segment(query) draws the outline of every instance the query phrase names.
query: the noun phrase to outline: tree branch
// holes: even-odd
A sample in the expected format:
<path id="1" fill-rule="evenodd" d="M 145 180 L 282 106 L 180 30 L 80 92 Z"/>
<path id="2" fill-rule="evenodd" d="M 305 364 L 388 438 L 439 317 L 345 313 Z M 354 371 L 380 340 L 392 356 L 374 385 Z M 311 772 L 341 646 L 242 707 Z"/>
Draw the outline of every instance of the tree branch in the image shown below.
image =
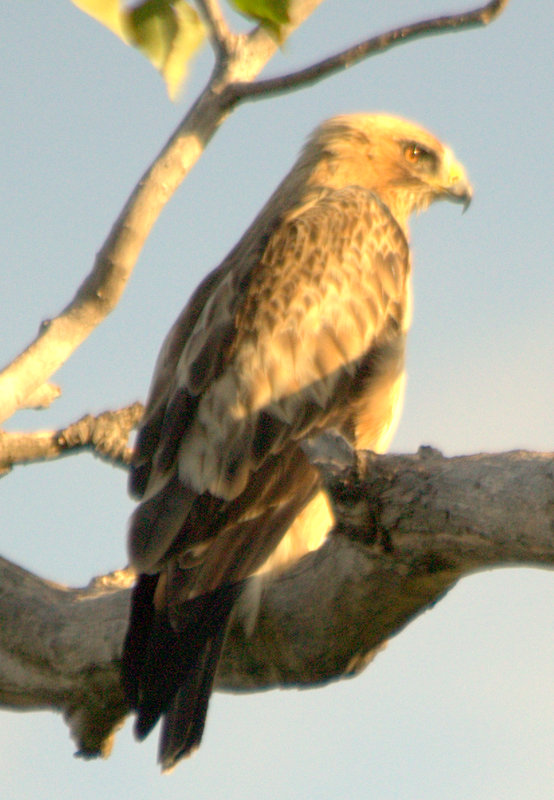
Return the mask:
<path id="1" fill-rule="evenodd" d="M 49 460 L 90 449 L 105 460 L 116 466 L 127 467 L 130 462 L 131 450 L 128 446 L 129 434 L 138 425 L 143 413 L 143 405 L 137 402 L 127 407 L 114 411 L 108 411 L 96 416 L 87 415 L 63 429 L 56 431 L 38 431 L 30 433 L 0 431 L 0 474 L 9 471 L 14 465 Z"/>
<path id="2" fill-rule="evenodd" d="M 307 87 L 339 71 L 350 67 L 371 56 L 413 39 L 489 24 L 503 11 L 508 4 L 508 0 L 493 0 L 484 6 L 471 11 L 429 19 L 397 28 L 366 40 L 306 68 L 284 75 L 261 81 L 230 84 L 225 91 L 225 103 L 231 106 L 241 101 L 260 98 Z"/>
<path id="3" fill-rule="evenodd" d="M 0 373 L 0 423 L 28 404 L 30 395 L 37 391 L 117 305 L 133 270 L 144 243 L 160 213 L 184 179 L 223 120 L 240 101 L 300 87 L 347 67 L 363 58 L 415 37 L 489 23 L 504 9 L 508 0 L 497 0 L 473 11 L 418 23 L 381 35 L 300 72 L 267 81 L 252 82 L 273 55 L 278 45 L 261 26 L 245 36 L 231 38 L 215 0 L 200 0 L 199 4 L 210 27 L 214 44 L 219 55 L 214 72 L 207 86 L 159 155 L 137 184 L 96 258 L 94 266 L 71 301 L 58 316 L 43 322 L 34 341 Z M 289 10 L 290 23 L 281 28 L 283 41 L 307 18 L 322 0 L 292 0 Z"/>
<path id="4" fill-rule="evenodd" d="M 264 31 L 258 27 L 251 35 L 240 38 L 231 58 L 217 68 L 205 89 L 153 163 L 139 181 L 97 255 L 92 270 L 82 283 L 74 297 L 58 316 L 42 323 L 37 337 L 17 358 L 0 373 L 0 423 L 26 404 L 26 398 L 47 380 L 116 306 L 126 286 L 145 241 L 162 210 L 196 162 L 214 133 L 232 109 L 221 104 L 221 89 L 231 82 L 252 80 L 272 56 L 279 45 Z M 282 30 L 285 38 L 297 28 L 322 0 L 293 0 L 290 11 L 291 23 Z"/>
<path id="5" fill-rule="evenodd" d="M 219 55 L 214 72 L 207 86 L 159 155 L 138 183 L 97 256 L 92 270 L 83 282 L 72 300 L 56 318 L 43 321 L 37 337 L 19 356 L 0 373 L 0 422 L 8 418 L 17 410 L 28 405 L 30 395 L 37 391 L 117 305 L 131 274 L 144 243 L 161 211 L 184 179 L 223 120 L 240 101 L 301 87 L 353 64 L 363 58 L 415 37 L 489 23 L 504 9 L 508 0 L 495 0 L 473 11 L 426 21 L 403 27 L 374 38 L 299 72 L 266 81 L 251 83 L 277 49 L 277 43 L 259 26 L 247 36 L 231 39 L 216 0 L 200 0 L 199 4 L 210 27 L 213 42 Z M 290 22 L 281 29 L 283 41 L 307 18 L 322 0 L 292 0 L 289 10 Z"/>
<path id="6" fill-rule="evenodd" d="M 377 456 L 361 454 L 354 465 L 348 455 L 320 464 L 338 516 L 337 526 L 324 545 L 274 582 L 263 595 L 260 613 L 253 634 L 247 636 L 239 607 L 229 632 L 217 679 L 218 689 L 239 691 L 281 686 L 307 686 L 361 671 L 389 638 L 452 587 L 460 577 L 485 567 L 506 564 L 554 567 L 554 454 L 513 453 L 446 458 L 427 447 L 414 456 Z M 123 572 L 95 582 L 85 590 L 65 589 L 40 579 L 0 559 L 0 703 L 15 709 L 50 708 L 63 711 L 82 755 L 106 754 L 114 730 L 127 712 L 118 682 L 119 657 L 127 622 L 130 574 Z"/>
<path id="7" fill-rule="evenodd" d="M 33 392 L 26 397 L 24 404 L 22 407 L 30 409 L 41 409 L 49 407 L 53 401 L 61 395 L 61 388 L 55 384 L 47 382 L 41 385 Z"/>
<path id="8" fill-rule="evenodd" d="M 237 36 L 229 29 L 220 7 L 218 0 L 196 0 L 199 12 L 208 29 L 211 43 L 218 59 L 227 59 L 234 49 L 236 44 Z"/>

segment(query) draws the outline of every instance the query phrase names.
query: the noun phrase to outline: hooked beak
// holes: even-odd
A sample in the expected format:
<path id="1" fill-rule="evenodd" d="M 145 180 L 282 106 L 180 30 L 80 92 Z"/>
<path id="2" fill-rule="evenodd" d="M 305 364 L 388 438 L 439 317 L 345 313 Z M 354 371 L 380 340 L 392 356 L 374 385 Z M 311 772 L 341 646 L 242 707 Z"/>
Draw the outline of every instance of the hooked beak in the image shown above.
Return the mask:
<path id="1" fill-rule="evenodd" d="M 463 204 L 463 214 L 467 210 L 471 202 L 473 195 L 473 190 L 471 185 L 464 176 L 464 179 L 459 179 L 445 190 L 446 198 L 454 202 L 458 202 Z"/>
<path id="2" fill-rule="evenodd" d="M 465 212 L 470 205 L 473 195 L 473 190 L 471 185 L 461 164 L 453 159 L 448 159 L 445 180 L 442 187 L 443 195 L 446 199 L 463 204 L 463 212 Z"/>

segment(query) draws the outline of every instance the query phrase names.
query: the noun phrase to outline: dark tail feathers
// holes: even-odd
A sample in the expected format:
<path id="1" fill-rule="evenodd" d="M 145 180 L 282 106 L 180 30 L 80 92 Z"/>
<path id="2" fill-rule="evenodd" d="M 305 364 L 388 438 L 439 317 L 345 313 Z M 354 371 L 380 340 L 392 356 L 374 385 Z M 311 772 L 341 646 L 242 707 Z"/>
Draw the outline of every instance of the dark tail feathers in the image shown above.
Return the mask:
<path id="1" fill-rule="evenodd" d="M 139 739 L 143 739 L 155 725 L 160 717 L 164 717 L 160 739 L 159 758 L 164 770 L 171 769 L 179 760 L 192 752 L 200 743 L 205 723 L 209 700 L 230 613 L 239 589 L 237 585 L 225 586 L 210 594 L 201 596 L 185 603 L 179 632 L 173 629 L 165 612 L 156 612 L 152 603 L 158 576 L 141 575 L 133 593 L 130 622 L 124 646 L 121 671 L 123 687 L 129 704 L 137 713 L 135 732 Z"/>

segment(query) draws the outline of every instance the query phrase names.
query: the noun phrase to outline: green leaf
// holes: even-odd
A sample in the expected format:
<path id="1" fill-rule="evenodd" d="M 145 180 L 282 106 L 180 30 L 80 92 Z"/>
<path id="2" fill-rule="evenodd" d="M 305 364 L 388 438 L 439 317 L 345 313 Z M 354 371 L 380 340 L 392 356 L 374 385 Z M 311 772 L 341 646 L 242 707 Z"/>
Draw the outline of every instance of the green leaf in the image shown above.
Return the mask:
<path id="1" fill-rule="evenodd" d="M 281 40 L 280 26 L 289 22 L 289 16 L 288 11 L 290 0 L 231 0 L 229 1 L 243 14 L 258 21 L 258 22 Z"/>
<path id="2" fill-rule="evenodd" d="M 175 99 L 186 77 L 188 64 L 205 37 L 205 30 L 195 10 L 184 0 L 146 0 L 135 5 L 126 7 L 120 0 L 71 0 L 75 5 L 104 25 L 117 35 L 126 43 L 137 47 L 161 73 L 165 81 L 170 98 Z"/>
<path id="3" fill-rule="evenodd" d="M 183 0 L 147 0 L 124 12 L 124 29 L 129 41 L 143 52 L 163 76 L 171 99 L 175 99 L 186 77 L 188 63 L 204 39 L 205 30 L 195 10 Z"/>
<path id="4" fill-rule="evenodd" d="M 81 10 L 91 16 L 125 41 L 122 27 L 121 16 L 121 7 L 120 0 L 72 0 L 73 4 Z"/>

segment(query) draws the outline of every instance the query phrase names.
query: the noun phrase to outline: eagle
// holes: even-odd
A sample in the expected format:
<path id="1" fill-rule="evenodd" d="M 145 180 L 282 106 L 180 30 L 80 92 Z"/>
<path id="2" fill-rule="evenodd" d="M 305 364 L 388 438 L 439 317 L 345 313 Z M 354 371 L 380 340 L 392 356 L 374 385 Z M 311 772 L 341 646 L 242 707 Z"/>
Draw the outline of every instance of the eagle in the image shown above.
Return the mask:
<path id="1" fill-rule="evenodd" d="M 323 542 L 334 521 L 318 472 L 306 455 L 306 444 L 329 432 L 342 436 L 353 448 L 386 451 L 401 412 L 405 379 L 405 344 L 411 316 L 411 270 L 407 223 L 409 215 L 442 198 L 468 205 L 473 194 L 464 169 L 447 146 L 416 124 L 385 114 L 353 114 L 334 117 L 315 129 L 293 167 L 228 256 L 202 281 L 171 329 L 161 349 L 137 438 L 130 474 L 130 492 L 140 501 L 129 522 L 129 560 L 137 575 L 122 659 L 122 682 L 129 705 L 136 713 L 135 734 L 142 740 L 162 717 L 159 760 L 166 771 L 199 746 L 225 633 L 234 607 L 253 620 L 264 584 Z"/>

